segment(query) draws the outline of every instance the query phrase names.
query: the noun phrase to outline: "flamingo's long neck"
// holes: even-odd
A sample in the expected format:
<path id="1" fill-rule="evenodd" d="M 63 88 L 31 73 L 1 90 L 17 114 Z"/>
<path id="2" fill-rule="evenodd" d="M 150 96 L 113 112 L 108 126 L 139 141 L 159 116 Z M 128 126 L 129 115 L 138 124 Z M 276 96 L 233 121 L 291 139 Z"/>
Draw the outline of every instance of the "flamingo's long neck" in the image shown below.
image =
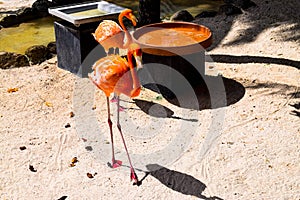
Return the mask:
<path id="1" fill-rule="evenodd" d="M 125 33 L 126 38 L 126 42 L 124 44 L 123 42 L 123 47 L 121 48 L 126 49 L 129 47 L 129 46 L 132 40 L 131 36 L 124 24 L 123 21 L 123 17 L 125 17 L 125 14 L 124 13 L 120 13 L 119 17 L 118 18 L 120 24 L 122 28 Z"/>
<path id="2" fill-rule="evenodd" d="M 140 82 L 139 80 L 136 72 L 133 65 L 132 58 L 133 53 L 132 50 L 128 50 L 127 55 L 128 62 L 130 69 L 131 74 L 133 82 L 133 90 L 131 92 L 131 97 L 135 97 L 139 95 L 140 91 Z"/>

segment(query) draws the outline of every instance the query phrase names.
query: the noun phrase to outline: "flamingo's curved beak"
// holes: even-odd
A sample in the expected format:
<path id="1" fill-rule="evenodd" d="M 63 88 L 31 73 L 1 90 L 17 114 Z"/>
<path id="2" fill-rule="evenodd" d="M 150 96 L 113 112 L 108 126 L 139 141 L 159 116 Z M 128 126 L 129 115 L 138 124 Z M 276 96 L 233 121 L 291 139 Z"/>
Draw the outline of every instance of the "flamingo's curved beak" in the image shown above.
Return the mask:
<path id="1" fill-rule="evenodd" d="M 132 22 L 133 26 L 136 26 L 138 21 L 136 17 L 131 13 L 129 13 L 128 19 Z"/>

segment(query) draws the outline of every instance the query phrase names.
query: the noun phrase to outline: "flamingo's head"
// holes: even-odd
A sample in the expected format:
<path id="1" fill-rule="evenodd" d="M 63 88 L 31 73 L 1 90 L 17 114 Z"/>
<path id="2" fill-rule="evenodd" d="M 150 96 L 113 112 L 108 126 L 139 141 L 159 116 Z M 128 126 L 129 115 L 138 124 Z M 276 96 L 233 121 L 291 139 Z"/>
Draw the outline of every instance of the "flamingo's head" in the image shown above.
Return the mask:
<path id="1" fill-rule="evenodd" d="M 133 25 L 134 26 L 138 25 L 137 24 L 137 20 L 138 21 L 136 17 L 134 15 L 132 10 L 130 9 L 126 9 L 122 11 L 120 15 L 125 17 L 131 21 Z"/>

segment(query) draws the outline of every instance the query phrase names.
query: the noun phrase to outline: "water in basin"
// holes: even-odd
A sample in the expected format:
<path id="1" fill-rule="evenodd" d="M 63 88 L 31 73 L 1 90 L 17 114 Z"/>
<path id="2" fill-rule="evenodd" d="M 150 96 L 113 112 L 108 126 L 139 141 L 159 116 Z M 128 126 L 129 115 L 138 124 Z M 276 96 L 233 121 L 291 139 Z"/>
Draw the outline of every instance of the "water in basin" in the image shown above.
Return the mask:
<path id="1" fill-rule="evenodd" d="M 184 46 L 189 45 L 200 42 L 206 39 L 207 39 L 207 35 L 206 35 L 195 28 L 194 28 L 173 27 L 175 28 L 170 29 L 166 29 L 166 28 L 154 30 L 142 35 L 142 36 L 138 38 L 138 41 L 143 44 L 147 44 L 157 46 L 167 47 Z"/>

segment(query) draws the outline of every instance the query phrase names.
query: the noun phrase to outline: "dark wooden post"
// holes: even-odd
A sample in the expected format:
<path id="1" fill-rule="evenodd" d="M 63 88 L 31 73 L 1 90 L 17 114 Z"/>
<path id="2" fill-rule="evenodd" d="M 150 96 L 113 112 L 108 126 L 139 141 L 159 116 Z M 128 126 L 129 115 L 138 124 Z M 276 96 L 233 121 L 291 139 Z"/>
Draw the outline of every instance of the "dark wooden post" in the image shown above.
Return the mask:
<path id="1" fill-rule="evenodd" d="M 160 18 L 160 0 L 139 0 L 139 19 L 138 26 L 140 27 L 148 24 L 157 23 L 161 21 Z"/>

